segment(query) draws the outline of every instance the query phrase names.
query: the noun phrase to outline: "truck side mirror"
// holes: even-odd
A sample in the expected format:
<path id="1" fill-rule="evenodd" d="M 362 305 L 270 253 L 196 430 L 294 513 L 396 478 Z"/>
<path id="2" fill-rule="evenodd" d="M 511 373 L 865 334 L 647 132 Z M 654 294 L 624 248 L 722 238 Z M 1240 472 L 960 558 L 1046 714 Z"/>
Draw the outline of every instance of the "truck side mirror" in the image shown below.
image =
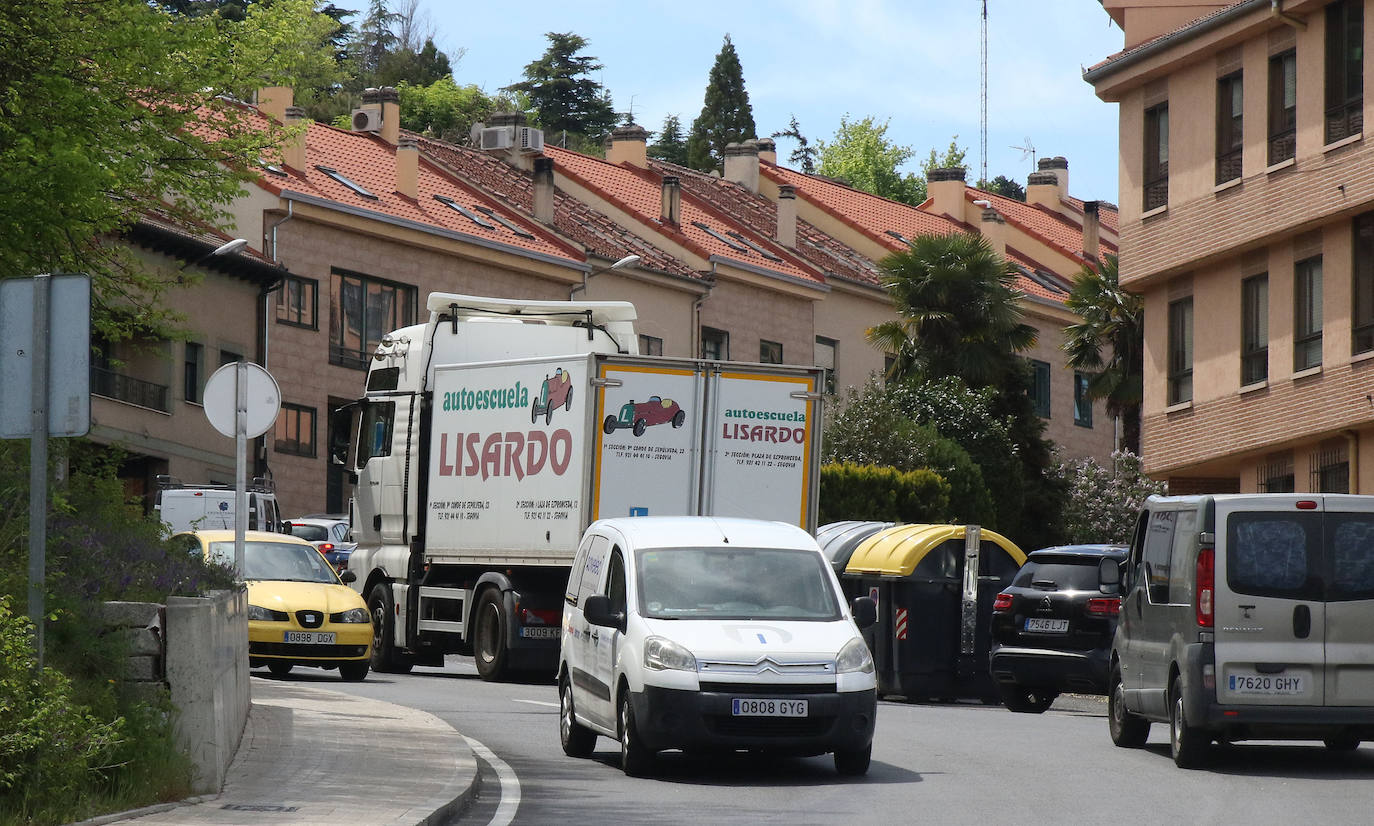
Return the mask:
<path id="1" fill-rule="evenodd" d="M 1111 558 L 1100 559 L 1098 568 L 1099 590 L 1105 594 L 1118 594 L 1121 590 L 1121 563 Z"/>
<path id="2" fill-rule="evenodd" d="M 851 612 L 857 626 L 861 629 L 865 629 L 875 624 L 877 620 L 877 606 L 873 599 L 867 596 L 854 597 L 851 603 Z"/>
<path id="3" fill-rule="evenodd" d="M 626 625 L 626 619 L 624 613 L 612 611 L 610 599 L 607 595 L 591 595 L 586 598 L 583 610 L 584 618 L 590 623 L 597 626 L 615 628 L 624 632 Z"/>

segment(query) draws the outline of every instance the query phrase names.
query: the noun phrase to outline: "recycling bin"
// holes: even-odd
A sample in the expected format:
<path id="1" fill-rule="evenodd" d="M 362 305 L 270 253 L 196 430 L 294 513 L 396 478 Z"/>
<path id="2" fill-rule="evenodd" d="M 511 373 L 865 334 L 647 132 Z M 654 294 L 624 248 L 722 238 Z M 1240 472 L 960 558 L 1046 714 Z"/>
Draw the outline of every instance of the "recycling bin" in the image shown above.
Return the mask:
<path id="1" fill-rule="evenodd" d="M 877 532 L 895 526 L 893 522 L 847 520 L 829 523 L 818 528 L 815 535 L 818 543 L 833 567 L 837 576 L 841 576 L 841 583 L 845 584 L 843 573 L 854 550 L 861 542 Z"/>
<path id="2" fill-rule="evenodd" d="M 872 596 L 878 603 L 878 622 L 863 633 L 875 660 L 879 695 L 915 701 L 971 699 L 995 703 L 1000 698 L 988 668 L 991 611 L 996 594 L 1008 585 L 1027 557 L 1013 542 L 998 533 L 970 525 L 919 524 L 894 526 L 873 532 L 854 547 L 841 578 L 847 593 Z"/>

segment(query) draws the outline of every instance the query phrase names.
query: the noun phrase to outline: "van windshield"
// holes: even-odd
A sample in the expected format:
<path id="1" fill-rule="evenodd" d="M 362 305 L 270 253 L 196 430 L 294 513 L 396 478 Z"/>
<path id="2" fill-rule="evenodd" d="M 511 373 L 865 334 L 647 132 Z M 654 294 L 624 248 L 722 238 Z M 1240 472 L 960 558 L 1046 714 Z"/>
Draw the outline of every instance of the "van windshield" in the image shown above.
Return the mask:
<path id="1" fill-rule="evenodd" d="M 833 621 L 842 616 L 822 556 L 812 551 L 785 549 L 729 548 L 673 548 L 669 549 L 642 549 L 636 552 L 638 604 L 642 616 L 663 619 L 748 619 L 765 618 L 782 620 Z"/>

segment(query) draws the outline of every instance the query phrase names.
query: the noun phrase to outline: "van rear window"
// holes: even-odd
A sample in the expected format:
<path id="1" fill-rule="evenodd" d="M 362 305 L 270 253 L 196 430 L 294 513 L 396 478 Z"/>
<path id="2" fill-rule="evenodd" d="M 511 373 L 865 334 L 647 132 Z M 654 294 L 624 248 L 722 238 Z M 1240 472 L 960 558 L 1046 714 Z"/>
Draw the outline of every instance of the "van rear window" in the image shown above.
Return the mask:
<path id="1" fill-rule="evenodd" d="M 1330 533 L 1330 553 L 1331 575 L 1329 579 L 1328 600 L 1374 599 L 1374 514 L 1328 514 L 1328 529 Z"/>
<path id="2" fill-rule="evenodd" d="M 1226 571 L 1228 587 L 1237 593 L 1298 599 L 1321 599 L 1321 522 L 1319 514 L 1266 513 L 1234 513 L 1228 520 L 1228 534 Z"/>

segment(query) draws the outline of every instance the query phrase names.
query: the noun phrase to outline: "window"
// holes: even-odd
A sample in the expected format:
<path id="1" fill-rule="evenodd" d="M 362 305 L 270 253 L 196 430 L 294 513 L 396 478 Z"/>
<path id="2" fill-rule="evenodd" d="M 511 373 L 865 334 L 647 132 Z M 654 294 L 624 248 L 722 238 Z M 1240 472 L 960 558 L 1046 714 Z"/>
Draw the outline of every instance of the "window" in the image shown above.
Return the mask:
<path id="1" fill-rule="evenodd" d="M 1170 577 L 1168 599 L 1171 604 L 1186 604 L 1191 603 L 1193 595 L 1192 579 L 1195 574 L 1198 533 L 1198 513 L 1195 509 L 1177 512 L 1170 563 Z"/>
<path id="2" fill-rule="evenodd" d="M 1032 404 L 1035 415 L 1044 418 L 1051 418 L 1051 368 L 1048 363 L 1037 360 L 1030 360 L 1032 379 L 1029 390 Z"/>
<path id="3" fill-rule="evenodd" d="M 1288 493 L 1295 492 L 1295 478 L 1293 464 L 1293 458 L 1290 452 L 1269 455 L 1257 470 L 1257 491 L 1263 493 Z"/>
<path id="4" fill-rule="evenodd" d="M 1221 184 L 1241 177 L 1242 165 L 1243 131 L 1242 127 L 1243 109 L 1242 72 L 1235 72 L 1218 80 L 1217 91 L 1216 172 L 1216 183 Z"/>
<path id="5" fill-rule="evenodd" d="M 1193 358 L 1193 299 L 1191 296 L 1170 303 L 1168 313 L 1168 375 L 1167 404 L 1172 405 L 1191 400 L 1193 391 L 1192 384 Z"/>
<path id="6" fill-rule="evenodd" d="M 1074 375 L 1074 425 L 1090 428 L 1093 426 L 1092 419 L 1092 400 L 1089 395 L 1088 390 L 1090 379 L 1089 374 L 1076 371 Z"/>
<path id="7" fill-rule="evenodd" d="M 222 347 L 220 349 L 220 367 L 229 364 L 233 364 L 244 360 L 241 353 Z"/>
<path id="8" fill-rule="evenodd" d="M 1166 604 L 1170 602 L 1170 577 L 1173 554 L 1174 536 L 1178 513 L 1174 511 L 1161 511 L 1150 514 L 1148 531 L 1145 538 L 1142 559 L 1144 567 L 1142 573 L 1145 578 L 1150 604 Z"/>
<path id="9" fill-rule="evenodd" d="M 1326 6 L 1325 81 L 1325 142 L 1329 144 L 1360 133 L 1362 129 L 1363 56 L 1362 52 L 1363 30 L 1363 0 L 1339 0 Z"/>
<path id="10" fill-rule="evenodd" d="M 1295 599 L 1321 598 L 1322 578 L 1317 570 L 1322 530 L 1321 515 L 1316 513 L 1292 514 L 1288 513 L 1240 512 L 1230 515 L 1227 521 L 1228 550 L 1226 565 L 1227 586 L 1237 594 Z"/>
<path id="11" fill-rule="evenodd" d="M 1349 493 L 1349 464 L 1347 447 L 1345 441 L 1335 440 L 1323 443 L 1310 455 L 1309 464 L 1311 471 L 1311 490 L 1324 493 Z"/>
<path id="12" fill-rule="evenodd" d="M 1268 164 L 1273 165 L 1295 157 L 1296 137 L 1296 52 L 1291 49 L 1270 58 L 1269 63 L 1268 155 Z"/>
<path id="13" fill-rule="evenodd" d="M 1147 212 L 1167 205 L 1168 199 L 1169 123 L 1167 102 L 1150 107 L 1145 111 L 1143 188 L 1144 196 L 1143 210 Z"/>
<path id="14" fill-rule="evenodd" d="M 360 274 L 335 270 L 331 277 L 330 363 L 365 370 L 375 348 L 386 333 L 415 322 L 416 291 L 414 287 L 384 281 Z"/>
<path id="15" fill-rule="evenodd" d="M 716 360 L 729 360 L 729 336 L 728 332 L 714 328 L 702 327 L 702 358 Z"/>
<path id="16" fill-rule="evenodd" d="M 764 340 L 760 340 L 760 353 L 759 360 L 761 363 L 774 364 L 783 364 L 783 348 L 781 343 L 773 342 Z"/>
<path id="17" fill-rule="evenodd" d="M 611 613 L 623 613 L 627 607 L 627 593 L 625 569 L 625 564 L 619 547 L 614 546 L 608 568 L 604 594 L 609 598 Z"/>
<path id="18" fill-rule="evenodd" d="M 359 469 L 365 466 L 368 460 L 375 456 L 389 456 L 391 452 L 391 434 L 395 411 L 394 402 L 365 402 L 362 406 L 356 463 Z"/>
<path id="19" fill-rule="evenodd" d="M 823 383 L 824 381 L 823 393 L 833 395 L 836 391 L 837 384 L 836 377 L 836 368 L 838 341 L 833 339 L 817 336 L 815 340 L 813 357 L 815 365 L 824 369 Z"/>
<path id="20" fill-rule="evenodd" d="M 1294 325 L 1294 372 L 1322 365 L 1322 260 L 1320 256 L 1299 261 L 1295 268 Z"/>
<path id="21" fill-rule="evenodd" d="M 276 422 L 275 443 L 275 450 L 280 453 L 311 457 L 316 456 L 316 409 L 283 402 Z"/>
<path id="22" fill-rule="evenodd" d="M 277 322 L 281 323 L 317 329 L 317 284 L 316 280 L 286 276 L 281 287 L 277 292 Z"/>
<path id="23" fill-rule="evenodd" d="M 1241 385 L 1246 386 L 1267 380 L 1268 334 L 1267 273 L 1245 278 L 1242 283 L 1242 337 L 1241 360 Z"/>
<path id="24" fill-rule="evenodd" d="M 663 355 L 663 341 L 661 338 L 647 335 L 639 335 L 639 346 L 640 354 L 659 356 Z"/>
<path id="25" fill-rule="evenodd" d="M 202 403 L 204 363 L 204 349 L 202 344 L 187 341 L 184 345 L 183 379 L 185 401 L 197 403 Z"/>
<path id="26" fill-rule="evenodd" d="M 1353 229 L 1354 246 L 1352 268 L 1352 355 L 1374 350 L 1374 213 L 1367 213 L 1355 218 Z"/>

